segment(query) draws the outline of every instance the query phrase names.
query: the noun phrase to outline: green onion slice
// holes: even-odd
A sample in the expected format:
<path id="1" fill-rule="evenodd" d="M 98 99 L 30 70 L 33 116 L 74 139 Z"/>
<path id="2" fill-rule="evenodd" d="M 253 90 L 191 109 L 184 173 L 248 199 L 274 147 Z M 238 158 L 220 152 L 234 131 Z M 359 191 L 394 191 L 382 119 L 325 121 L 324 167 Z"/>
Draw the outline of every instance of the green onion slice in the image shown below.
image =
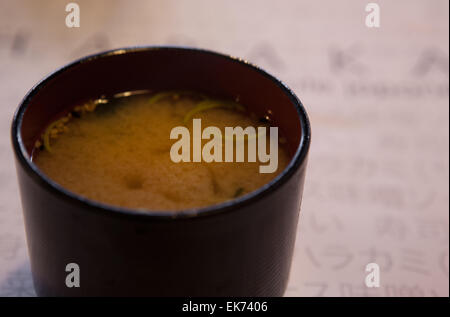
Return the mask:
<path id="1" fill-rule="evenodd" d="M 50 144 L 50 135 L 51 131 L 58 123 L 62 122 L 63 118 L 60 119 L 55 121 L 50 124 L 46 129 L 43 135 L 43 141 L 44 147 L 47 151 L 51 153 L 52 152 Z"/>
<path id="2" fill-rule="evenodd" d="M 188 122 L 192 119 L 195 114 L 211 109 L 220 108 L 232 109 L 242 111 L 246 110 L 245 109 L 242 105 L 235 103 L 231 102 L 227 102 L 207 99 L 197 104 L 197 106 L 188 112 L 185 116 L 183 120 L 183 121 L 186 126 Z"/>

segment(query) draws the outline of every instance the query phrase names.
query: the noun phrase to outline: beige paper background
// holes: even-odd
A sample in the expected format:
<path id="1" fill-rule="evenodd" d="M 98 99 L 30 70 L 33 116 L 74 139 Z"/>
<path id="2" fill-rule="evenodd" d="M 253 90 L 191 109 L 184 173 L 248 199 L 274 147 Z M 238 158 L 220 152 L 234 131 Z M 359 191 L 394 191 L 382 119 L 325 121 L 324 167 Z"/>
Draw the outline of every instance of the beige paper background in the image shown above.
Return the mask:
<path id="1" fill-rule="evenodd" d="M 81 6 L 81 29 L 68 29 L 65 25 L 65 6 L 69 1 L 21 1 L 0 0 L 0 296 L 34 296 L 31 279 L 21 210 L 9 137 L 10 122 L 14 111 L 24 94 L 43 76 L 78 57 L 103 50 L 131 45 L 161 44 L 184 45 L 207 48 L 245 58 L 261 66 L 281 79 L 297 93 L 309 112 L 314 131 L 298 235 L 290 281 L 286 296 L 449 296 L 449 290 L 449 104 L 448 1 L 376 1 L 381 7 L 381 28 L 369 29 L 364 25 L 366 1 L 131 1 L 75 1 Z M 381 267 L 381 287 L 370 289 L 364 286 L 365 264 L 376 261 Z"/>

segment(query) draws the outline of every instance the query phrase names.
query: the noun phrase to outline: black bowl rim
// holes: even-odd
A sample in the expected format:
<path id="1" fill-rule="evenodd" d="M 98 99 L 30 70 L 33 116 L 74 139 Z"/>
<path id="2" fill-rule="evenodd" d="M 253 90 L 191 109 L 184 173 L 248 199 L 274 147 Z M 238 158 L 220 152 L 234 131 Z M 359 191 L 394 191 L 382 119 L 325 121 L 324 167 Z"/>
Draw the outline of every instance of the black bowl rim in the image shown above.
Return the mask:
<path id="1" fill-rule="evenodd" d="M 290 88 L 281 81 L 261 68 L 243 59 L 234 56 L 228 55 L 205 49 L 180 46 L 133 46 L 109 50 L 85 56 L 55 70 L 43 78 L 33 87 L 29 91 L 22 100 L 14 114 L 11 127 L 11 136 L 15 154 L 26 173 L 48 190 L 63 199 L 77 204 L 81 204 L 83 208 L 112 215 L 141 218 L 138 220 L 172 220 L 189 219 L 207 216 L 211 216 L 239 209 L 258 200 L 274 191 L 287 181 L 294 174 L 296 170 L 303 166 L 306 160 L 310 145 L 311 131 L 309 119 L 303 104 Z M 208 54 L 227 59 L 233 62 L 242 64 L 252 70 L 258 72 L 276 84 L 290 99 L 297 111 L 302 131 L 299 145 L 293 157 L 286 168 L 278 175 L 268 183 L 254 191 L 240 197 L 217 204 L 204 207 L 172 211 L 143 210 L 110 205 L 83 197 L 66 189 L 49 178 L 31 161 L 23 143 L 20 132 L 23 116 L 33 96 L 51 80 L 60 74 L 80 64 L 109 56 L 143 52 L 143 51 L 168 50 L 188 51 L 203 54 Z"/>

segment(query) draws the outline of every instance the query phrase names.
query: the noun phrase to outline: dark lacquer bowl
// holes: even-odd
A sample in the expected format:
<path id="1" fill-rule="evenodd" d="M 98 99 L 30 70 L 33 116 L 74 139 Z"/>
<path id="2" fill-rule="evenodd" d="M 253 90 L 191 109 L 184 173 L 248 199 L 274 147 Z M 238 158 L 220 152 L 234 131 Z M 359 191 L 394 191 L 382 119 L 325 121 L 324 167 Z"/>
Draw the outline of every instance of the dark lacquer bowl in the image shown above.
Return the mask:
<path id="1" fill-rule="evenodd" d="M 140 47 L 112 50 L 80 59 L 54 72 L 39 83 L 26 95 L 15 114 L 12 125 L 12 141 L 14 150 L 34 285 L 38 295 L 46 296 L 282 296 L 287 285 L 294 247 L 310 139 L 310 127 L 306 112 L 298 98 L 283 83 L 259 68 L 243 60 L 200 49 L 167 47 Z M 144 212 L 111 206 L 81 197 L 65 189 L 44 175 L 30 158 L 34 143 L 45 126 L 65 110 L 84 100 L 114 93 L 142 89 L 166 90 L 171 89 L 186 89 L 233 98 L 239 96 L 240 102 L 259 116 L 270 114 L 274 126 L 278 126 L 287 139 L 291 160 L 286 169 L 271 182 L 255 191 L 234 200 L 208 207 L 174 212 Z M 76 263 L 80 271 L 80 287 L 68 287 L 66 282 L 68 263 Z"/>

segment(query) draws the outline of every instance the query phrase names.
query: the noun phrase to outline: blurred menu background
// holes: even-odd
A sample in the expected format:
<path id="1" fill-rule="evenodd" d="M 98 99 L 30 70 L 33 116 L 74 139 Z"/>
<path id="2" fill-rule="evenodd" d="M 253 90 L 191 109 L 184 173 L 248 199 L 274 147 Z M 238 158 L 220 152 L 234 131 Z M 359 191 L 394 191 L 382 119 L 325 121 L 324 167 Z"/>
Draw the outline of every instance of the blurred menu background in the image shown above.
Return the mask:
<path id="1" fill-rule="evenodd" d="M 75 1 L 80 7 L 80 28 L 68 28 L 65 24 L 67 1 L 0 0 L 0 296 L 34 296 L 9 131 L 13 112 L 27 91 L 46 74 L 79 57 L 107 49 L 138 45 L 175 45 L 201 47 L 241 57 L 259 65 L 279 78 L 294 90 L 309 111 L 313 132 L 313 137 L 297 240 L 287 296 L 449 296 L 449 26 L 448 1 L 375 1 L 380 7 L 380 28 L 370 28 L 365 25 L 367 1 L 195 1 Z M 378 263 L 381 270 L 380 288 L 365 287 L 365 266 L 372 261 Z"/>

